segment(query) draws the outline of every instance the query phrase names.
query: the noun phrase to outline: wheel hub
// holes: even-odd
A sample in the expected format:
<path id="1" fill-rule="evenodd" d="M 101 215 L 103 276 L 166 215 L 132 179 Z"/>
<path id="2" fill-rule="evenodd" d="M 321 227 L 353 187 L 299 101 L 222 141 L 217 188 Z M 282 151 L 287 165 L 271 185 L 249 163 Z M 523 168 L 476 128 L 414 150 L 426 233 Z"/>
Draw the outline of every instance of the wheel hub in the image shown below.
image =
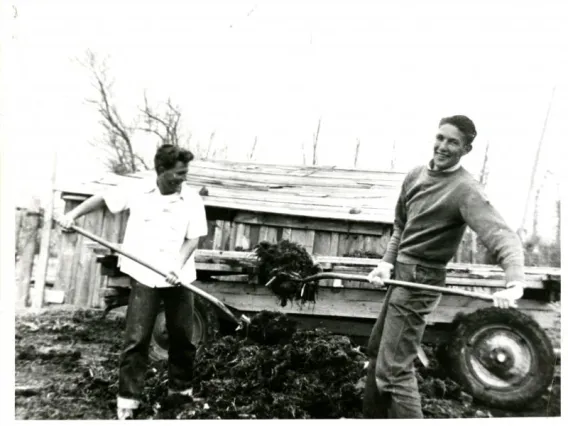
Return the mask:
<path id="1" fill-rule="evenodd" d="M 492 326 L 483 328 L 473 335 L 469 342 L 469 349 L 467 354 L 468 362 L 472 371 L 485 386 L 503 390 L 516 385 L 529 378 L 531 367 L 534 357 L 529 344 L 522 335 L 505 326 Z"/>

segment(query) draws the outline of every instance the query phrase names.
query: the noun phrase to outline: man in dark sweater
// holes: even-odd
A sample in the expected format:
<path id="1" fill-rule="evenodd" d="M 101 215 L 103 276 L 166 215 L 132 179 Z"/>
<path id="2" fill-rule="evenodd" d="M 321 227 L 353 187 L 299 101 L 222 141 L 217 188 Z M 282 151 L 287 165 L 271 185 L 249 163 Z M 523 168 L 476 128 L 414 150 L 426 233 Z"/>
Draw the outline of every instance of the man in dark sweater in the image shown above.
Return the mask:
<path id="1" fill-rule="evenodd" d="M 455 255 L 467 225 L 473 230 L 488 249 L 495 254 L 505 273 L 506 289 L 493 294 L 495 306 L 507 308 L 523 295 L 524 267 L 523 249 L 519 239 L 487 199 L 479 183 L 460 164 L 460 158 L 470 152 L 476 135 L 474 123 L 466 116 L 454 116 L 441 119 L 434 145 L 434 155 L 427 166 L 419 166 L 410 171 L 404 180 L 395 211 L 394 229 L 385 254 L 378 266 L 369 274 L 369 281 L 377 285 L 384 285 L 383 280 L 389 278 L 394 270 L 394 279 L 433 285 L 445 286 L 446 265 Z M 365 418 L 423 418 L 422 409 L 413 364 L 418 352 L 426 325 L 425 317 L 435 309 L 441 297 L 438 293 L 394 287 L 389 287 L 382 309 L 372 331 L 368 346 L 369 365 L 363 407 Z"/>

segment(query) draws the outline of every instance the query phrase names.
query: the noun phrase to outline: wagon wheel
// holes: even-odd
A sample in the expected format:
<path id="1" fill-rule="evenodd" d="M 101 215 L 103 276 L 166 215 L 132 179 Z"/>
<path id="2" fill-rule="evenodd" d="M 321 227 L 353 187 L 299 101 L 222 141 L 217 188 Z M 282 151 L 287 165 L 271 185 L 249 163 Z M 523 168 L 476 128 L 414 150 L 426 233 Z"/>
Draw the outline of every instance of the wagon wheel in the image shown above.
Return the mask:
<path id="1" fill-rule="evenodd" d="M 522 408 L 542 395 L 547 389 L 554 377 L 555 357 L 552 345 L 544 330 L 530 317 L 515 309 L 502 309 L 493 307 L 479 310 L 460 319 L 453 336 L 448 346 L 448 356 L 452 375 L 474 398 L 493 407 L 513 410 Z"/>
<path id="2" fill-rule="evenodd" d="M 193 327 L 193 333 L 192 342 L 196 347 L 204 343 L 211 341 L 219 331 L 219 320 L 215 309 L 210 303 L 199 296 L 195 295 L 194 300 Z M 165 313 L 162 307 L 156 319 L 151 339 L 149 354 L 149 358 L 156 361 L 167 359 L 168 355 L 169 340 L 166 326 Z"/>

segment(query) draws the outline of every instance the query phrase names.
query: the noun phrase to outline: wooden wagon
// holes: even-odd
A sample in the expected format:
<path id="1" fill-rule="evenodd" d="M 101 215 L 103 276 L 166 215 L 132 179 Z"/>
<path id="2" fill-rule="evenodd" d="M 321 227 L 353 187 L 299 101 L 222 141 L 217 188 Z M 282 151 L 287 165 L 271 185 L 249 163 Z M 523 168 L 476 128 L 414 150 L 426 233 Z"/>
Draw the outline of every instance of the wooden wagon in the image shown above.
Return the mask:
<path id="1" fill-rule="evenodd" d="M 323 281 L 315 305 L 292 304 L 282 307 L 272 292 L 264 286 L 254 284 L 254 257 L 252 250 L 260 241 L 275 242 L 286 239 L 301 244 L 326 271 L 367 274 L 383 254 L 391 234 L 395 203 L 405 174 L 400 173 L 244 163 L 195 161 L 191 163 L 188 184 L 201 193 L 206 207 L 209 232 L 200 242 L 196 257 L 198 276 L 196 285 L 240 312 L 253 314 L 262 310 L 282 311 L 296 318 L 303 327 L 323 326 L 335 332 L 349 335 L 363 343 L 367 339 L 384 299 L 385 291 L 364 282 L 333 280 Z M 527 289 L 518 309 L 531 321 L 524 336 L 518 336 L 505 327 L 497 328 L 482 323 L 461 332 L 506 347 L 509 358 L 517 358 L 515 374 L 508 378 L 488 367 L 472 364 L 473 355 L 465 354 L 467 343 L 455 337 L 459 325 L 455 316 L 471 315 L 488 306 L 486 302 L 460 296 L 444 296 L 439 306 L 428 318 L 425 342 L 461 341 L 463 346 L 452 349 L 463 360 L 461 370 L 475 394 L 500 399 L 502 406 L 520 404 L 542 391 L 544 384 L 536 376 L 550 375 L 550 368 L 541 363 L 553 354 L 550 342 L 540 331 L 556 327 L 557 313 L 549 304 L 560 297 L 560 270 L 553 268 L 527 268 Z M 126 303 L 130 281 L 115 270 L 106 250 L 76 234 L 63 236 L 56 286 L 65 292 L 66 303 L 93 307 Z M 504 273 L 498 266 L 451 263 L 448 267 L 447 285 L 491 293 L 504 285 Z M 61 187 L 67 211 L 89 196 L 121 183 L 153 176 L 154 172 L 150 171 L 127 176 L 107 175 L 95 181 Z M 114 215 L 105 210 L 80 218 L 78 225 L 112 242 L 121 243 L 128 214 Z M 195 315 L 195 343 L 205 341 L 213 337 L 223 325 L 224 316 L 202 300 L 197 300 Z M 153 341 L 153 356 L 166 356 L 167 338 L 162 314 L 157 320 Z"/>

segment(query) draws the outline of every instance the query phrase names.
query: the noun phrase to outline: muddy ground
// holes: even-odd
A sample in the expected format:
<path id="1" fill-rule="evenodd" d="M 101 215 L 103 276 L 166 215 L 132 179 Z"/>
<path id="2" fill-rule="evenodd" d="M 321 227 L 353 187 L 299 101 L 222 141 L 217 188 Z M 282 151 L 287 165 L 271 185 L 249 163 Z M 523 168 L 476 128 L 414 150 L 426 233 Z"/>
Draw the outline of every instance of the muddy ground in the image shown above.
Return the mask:
<path id="1" fill-rule="evenodd" d="M 206 418 L 212 419 L 277 418 L 361 418 L 361 399 L 365 357 L 346 337 L 331 335 L 324 330 L 299 331 L 284 341 L 262 345 L 228 336 L 220 339 L 210 347 L 201 349 L 197 354 L 194 398 L 168 398 L 166 368 L 163 362 L 151 363 L 148 368 L 143 408 L 137 416 L 143 419 L 175 418 L 179 419 Z M 118 312 L 102 320 L 100 311 L 88 310 L 50 309 L 39 315 L 18 314 L 16 318 L 15 403 L 16 419 L 112 419 L 115 415 L 115 400 L 117 388 L 117 371 L 124 327 L 124 317 Z M 508 412 L 479 405 L 455 383 L 443 375 L 434 361 L 434 368 L 418 370 L 425 417 L 431 418 L 560 416 L 560 377 L 556 378 L 549 391 L 543 397 L 521 412 Z"/>

